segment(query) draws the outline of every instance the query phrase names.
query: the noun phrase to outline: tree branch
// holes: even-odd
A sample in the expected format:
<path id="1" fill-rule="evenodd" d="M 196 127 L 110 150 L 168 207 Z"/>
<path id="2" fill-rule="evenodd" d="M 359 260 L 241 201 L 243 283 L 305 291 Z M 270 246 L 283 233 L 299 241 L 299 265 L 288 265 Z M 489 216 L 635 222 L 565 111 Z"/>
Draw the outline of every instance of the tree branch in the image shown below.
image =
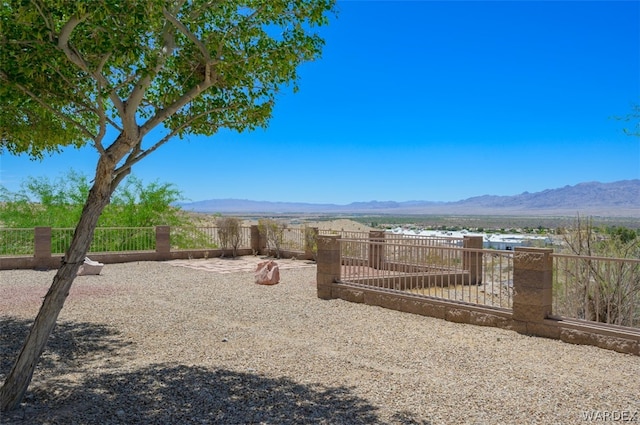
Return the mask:
<path id="1" fill-rule="evenodd" d="M 169 117 L 175 113 L 213 85 L 211 81 L 205 81 L 200 84 L 195 86 L 190 90 L 184 94 L 177 100 L 174 103 L 163 109 L 159 109 L 156 114 L 141 126 L 140 131 L 140 137 L 143 137 L 150 131 Z"/>
<path id="2" fill-rule="evenodd" d="M 161 36 L 163 41 L 162 46 L 159 50 L 156 66 L 142 78 L 140 80 L 135 86 L 126 102 L 128 107 L 138 108 L 143 100 L 146 92 L 155 77 L 166 64 L 166 59 L 171 56 L 175 47 L 175 38 L 169 30 L 169 25 L 165 23 Z"/>
<path id="3" fill-rule="evenodd" d="M 44 6 L 41 1 L 32 0 L 32 4 L 33 4 L 44 21 L 47 28 L 50 32 L 50 40 L 53 41 L 55 32 L 55 28 L 53 24 L 50 19 L 50 16 L 47 16 L 44 11 Z"/>
<path id="4" fill-rule="evenodd" d="M 22 85 L 18 83 L 12 83 L 11 81 L 5 73 L 0 71 L 0 79 L 9 82 L 30 98 L 38 103 L 39 105 L 64 121 L 71 124 L 85 134 L 88 138 L 93 139 L 95 137 L 88 128 L 87 128 L 74 120 L 67 115 L 54 108 L 46 102 L 41 99 L 41 96 L 37 96 L 32 92 L 28 89 Z"/>
<path id="5" fill-rule="evenodd" d="M 175 129 L 171 131 L 161 139 L 149 148 L 144 151 L 140 150 L 140 145 L 137 146 L 138 149 L 133 151 L 127 158 L 125 162 L 122 166 L 115 170 L 116 174 L 130 168 L 136 163 L 142 160 L 174 137 L 181 131 L 190 126 L 196 120 L 214 112 L 221 112 L 236 108 L 212 108 L 197 115 L 191 118 Z M 221 124 L 218 127 L 237 123 L 233 121 L 229 121 Z"/>
<path id="6" fill-rule="evenodd" d="M 69 42 L 71 35 L 75 28 L 88 16 L 87 14 L 80 18 L 74 15 L 62 26 L 58 39 L 58 47 L 65 55 L 68 59 L 86 73 L 94 78 L 99 87 L 109 87 L 109 83 L 106 79 L 100 72 L 91 70 L 82 56 Z M 112 88 L 109 92 L 109 96 L 114 105 L 120 113 L 121 117 L 125 117 L 125 108 L 124 104 L 115 91 Z"/>
<path id="7" fill-rule="evenodd" d="M 194 34 L 181 22 L 174 16 L 165 8 L 163 8 L 163 14 L 167 20 L 171 23 L 196 46 L 202 55 L 205 60 L 205 64 L 211 63 L 211 57 L 206 47 L 198 37 Z"/>

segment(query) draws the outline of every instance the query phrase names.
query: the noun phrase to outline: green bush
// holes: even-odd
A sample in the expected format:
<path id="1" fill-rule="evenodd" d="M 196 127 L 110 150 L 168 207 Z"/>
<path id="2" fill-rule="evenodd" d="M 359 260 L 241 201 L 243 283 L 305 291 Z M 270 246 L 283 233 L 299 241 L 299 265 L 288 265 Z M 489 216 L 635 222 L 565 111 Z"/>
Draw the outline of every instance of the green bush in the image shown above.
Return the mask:
<path id="1" fill-rule="evenodd" d="M 104 209 L 95 232 L 91 248 L 91 252 L 100 252 L 155 249 L 155 239 L 153 227 L 160 225 L 168 225 L 186 230 L 178 235 L 172 235 L 172 241 L 180 238 L 180 245 L 195 245 L 194 239 L 203 237 L 200 231 L 193 226 L 189 217 L 173 204 L 182 199 L 182 195 L 172 184 L 154 182 L 146 185 L 139 179 L 130 175 L 120 186 L 112 196 L 110 204 Z M 67 229 L 74 229 L 79 219 L 90 187 L 88 177 L 71 170 L 65 175 L 52 180 L 46 177 L 29 177 L 21 185 L 21 189 L 15 193 L 9 191 L 0 185 L 0 226 L 5 228 L 30 229 L 40 226 L 52 227 L 52 247 L 57 252 L 64 253 L 70 244 L 71 234 Z M 0 253 L 18 255 L 24 252 L 23 245 L 32 248 L 33 242 L 18 240 L 16 241 L 3 241 Z M 101 231 L 106 227 L 117 227 L 122 229 L 110 231 Z"/>
<path id="2" fill-rule="evenodd" d="M 72 170 L 65 175 L 53 180 L 46 177 L 30 177 L 22 183 L 20 192 L 13 193 L 0 186 L 0 202 L 3 206 L 0 210 L 0 224 L 5 227 L 20 228 L 31 228 L 39 226 L 48 226 L 54 228 L 75 228 L 79 218 L 90 187 L 87 177 Z M 179 208 L 173 206 L 172 204 L 182 199 L 182 194 L 171 184 L 154 182 L 145 186 L 140 179 L 130 175 L 120 186 L 113 195 L 110 203 L 105 209 L 98 223 L 98 227 L 150 227 L 158 225 L 184 225 L 189 221 Z"/>

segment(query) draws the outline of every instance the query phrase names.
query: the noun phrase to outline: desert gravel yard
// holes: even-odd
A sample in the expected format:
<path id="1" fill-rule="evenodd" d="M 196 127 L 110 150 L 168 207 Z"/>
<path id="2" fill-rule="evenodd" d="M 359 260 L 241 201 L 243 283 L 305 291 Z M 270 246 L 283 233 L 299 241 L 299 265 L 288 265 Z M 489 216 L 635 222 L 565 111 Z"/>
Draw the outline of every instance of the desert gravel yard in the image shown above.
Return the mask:
<path id="1" fill-rule="evenodd" d="M 257 257 L 234 260 L 211 259 L 161 263 L 147 262 L 105 265 L 101 275 L 77 277 L 56 329 L 38 367 L 24 402 L 18 409 L 0 417 L 0 424 L 443 424 L 575 424 L 604 421 L 622 415 L 640 423 L 640 357 L 521 335 L 512 331 L 461 324 L 337 300 L 325 301 L 316 298 L 316 267 L 303 261 L 281 260 L 281 283 L 273 286 L 255 285 L 251 268 Z M 0 380 L 4 379 L 47 290 L 55 271 L 0 271 Z"/>

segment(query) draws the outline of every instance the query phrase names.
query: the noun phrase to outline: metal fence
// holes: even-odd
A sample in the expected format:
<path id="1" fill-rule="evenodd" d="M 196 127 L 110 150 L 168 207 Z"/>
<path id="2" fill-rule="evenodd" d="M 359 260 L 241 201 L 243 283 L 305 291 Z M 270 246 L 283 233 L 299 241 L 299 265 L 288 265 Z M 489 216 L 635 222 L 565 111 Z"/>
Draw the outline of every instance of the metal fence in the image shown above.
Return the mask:
<path id="1" fill-rule="evenodd" d="M 602 257 L 590 257 L 560 254 L 553 254 L 554 269 L 553 286 L 553 313 L 557 316 L 612 324 L 631 327 L 640 327 L 640 259 L 622 259 Z"/>
<path id="2" fill-rule="evenodd" d="M 96 227 L 89 252 L 93 253 L 147 251 L 156 249 L 156 235 L 154 227 Z M 172 227 L 170 236 L 172 249 L 208 249 L 225 248 L 220 239 L 217 227 L 190 227 Z M 24 229 L 0 228 L 0 255 L 9 256 L 17 256 L 34 255 L 35 240 L 34 235 L 34 229 Z M 51 228 L 51 254 L 57 255 L 65 253 L 70 245 L 75 229 L 71 228 Z M 240 234 L 239 249 L 251 248 L 251 227 L 241 227 Z"/>
<path id="3" fill-rule="evenodd" d="M 285 228 L 283 232 L 282 244 L 281 249 L 292 251 L 305 251 L 305 228 Z"/>
<path id="4" fill-rule="evenodd" d="M 419 245 L 430 246 L 454 246 L 461 247 L 463 246 L 464 238 L 448 236 L 435 236 L 413 235 L 385 233 L 385 239 L 396 241 L 399 243 L 407 242 Z"/>
<path id="5" fill-rule="evenodd" d="M 385 234 L 373 239 L 370 232 L 324 231 L 319 235 L 339 235 L 342 270 L 342 281 L 360 285 L 374 286 L 382 289 L 496 307 L 511 308 L 513 300 L 513 251 L 463 248 L 461 239 Z M 553 254 L 553 316 L 592 321 L 631 327 L 640 327 L 640 259 L 622 259 L 561 254 Z M 155 250 L 155 228 L 131 228 L 96 228 L 90 252 L 126 252 Z M 171 227 L 171 250 L 231 248 L 223 246 L 217 227 Z M 33 229 L 0 228 L 0 256 L 25 256 L 34 255 L 35 238 Z M 62 254 L 68 249 L 74 229 L 51 228 L 51 254 Z M 305 251 L 305 229 L 291 228 L 284 231 L 282 248 L 291 251 Z M 251 249 L 251 227 L 241 227 L 239 249 Z"/>
<path id="6" fill-rule="evenodd" d="M 0 255 L 10 256 L 33 255 L 34 253 L 35 239 L 34 229 L 0 228 Z"/>
<path id="7" fill-rule="evenodd" d="M 464 248 L 453 246 L 450 240 L 444 241 L 433 239 L 386 238 L 381 240 L 369 239 L 339 239 L 342 265 L 340 282 L 424 296 L 495 307 L 511 308 L 513 300 L 513 252 L 503 252 L 492 250 Z"/>
<path id="8" fill-rule="evenodd" d="M 97 227 L 95 231 L 89 251 L 90 253 L 146 251 L 155 249 L 155 228 L 151 227 L 120 227 L 116 228 L 106 227 Z M 64 254 L 69 247 L 74 233 L 74 229 L 68 228 L 51 228 L 51 254 Z"/>
<path id="9" fill-rule="evenodd" d="M 342 238 L 361 239 L 368 238 L 370 234 L 369 232 L 361 231 L 353 231 L 335 230 L 319 229 L 319 235 L 324 236 L 339 236 Z"/>
<path id="10" fill-rule="evenodd" d="M 226 241 L 222 240 L 218 227 L 213 226 L 207 227 L 172 227 L 170 235 L 171 247 L 176 250 L 197 249 L 214 249 L 218 248 L 231 249 L 234 241 L 228 240 Z M 238 244 L 237 249 L 251 248 L 251 228 L 245 226 L 240 228 Z"/>

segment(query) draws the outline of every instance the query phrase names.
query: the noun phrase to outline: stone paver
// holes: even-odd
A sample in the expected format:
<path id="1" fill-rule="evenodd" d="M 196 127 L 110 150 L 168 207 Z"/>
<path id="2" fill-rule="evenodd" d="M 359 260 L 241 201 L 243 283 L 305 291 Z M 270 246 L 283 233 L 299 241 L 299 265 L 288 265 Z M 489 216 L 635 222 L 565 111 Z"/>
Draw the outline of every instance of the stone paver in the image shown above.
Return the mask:
<path id="1" fill-rule="evenodd" d="M 317 263 L 307 260 L 277 259 L 260 256 L 244 256 L 233 258 L 219 258 L 197 259 L 175 260 L 167 261 L 166 263 L 173 266 L 185 267 L 189 268 L 209 271 L 223 274 L 239 272 L 255 272 L 258 263 L 269 260 L 274 260 L 278 265 L 280 270 L 310 267 L 315 267 Z"/>

